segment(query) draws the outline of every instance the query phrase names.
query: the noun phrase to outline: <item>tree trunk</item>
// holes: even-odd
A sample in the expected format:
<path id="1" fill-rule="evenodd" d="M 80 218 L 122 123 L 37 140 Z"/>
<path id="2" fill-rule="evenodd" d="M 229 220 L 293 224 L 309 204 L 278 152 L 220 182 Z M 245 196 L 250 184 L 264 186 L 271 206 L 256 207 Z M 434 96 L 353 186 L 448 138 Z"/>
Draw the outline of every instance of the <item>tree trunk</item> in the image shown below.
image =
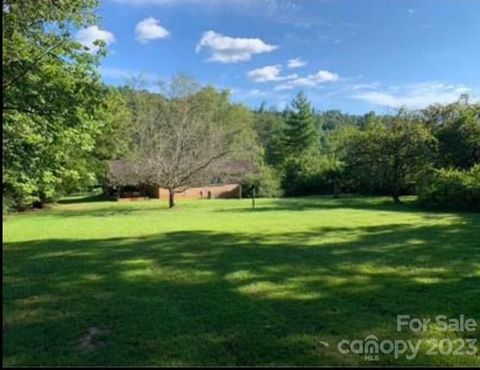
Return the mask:
<path id="1" fill-rule="evenodd" d="M 393 187 L 392 192 L 392 197 L 395 204 L 400 204 L 402 203 L 400 199 L 400 190 L 401 186 L 400 181 L 401 183 L 402 174 L 400 171 L 399 165 L 400 161 L 397 157 L 395 157 L 394 162 L 393 175 L 393 179 L 392 183 Z"/>
<path id="2" fill-rule="evenodd" d="M 340 189 L 339 182 L 336 180 L 334 180 L 333 187 L 333 198 L 335 199 L 339 198 L 340 193 Z"/>
<path id="3" fill-rule="evenodd" d="M 400 195 L 398 190 L 394 190 L 392 194 L 392 198 L 395 204 L 402 204 L 402 201 L 400 199 Z"/>
<path id="4" fill-rule="evenodd" d="M 174 189 L 169 189 L 169 208 L 173 208 L 175 206 L 174 195 Z"/>

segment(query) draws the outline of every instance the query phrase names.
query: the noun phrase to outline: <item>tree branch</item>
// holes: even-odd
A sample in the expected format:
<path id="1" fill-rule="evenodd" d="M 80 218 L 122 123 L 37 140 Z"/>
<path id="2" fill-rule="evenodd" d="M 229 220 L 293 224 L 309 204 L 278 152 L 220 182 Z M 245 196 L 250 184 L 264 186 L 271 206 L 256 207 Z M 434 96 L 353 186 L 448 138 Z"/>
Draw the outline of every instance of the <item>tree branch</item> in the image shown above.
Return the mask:
<path id="1" fill-rule="evenodd" d="M 4 92 L 6 92 L 11 85 L 12 85 L 20 79 L 24 77 L 27 73 L 37 65 L 39 64 L 42 59 L 64 43 L 64 40 L 61 40 L 59 43 L 52 46 L 43 52 L 35 58 L 32 62 L 32 63 L 22 70 L 19 74 L 8 81 L 4 82 L 4 83 L 2 87 Z"/>

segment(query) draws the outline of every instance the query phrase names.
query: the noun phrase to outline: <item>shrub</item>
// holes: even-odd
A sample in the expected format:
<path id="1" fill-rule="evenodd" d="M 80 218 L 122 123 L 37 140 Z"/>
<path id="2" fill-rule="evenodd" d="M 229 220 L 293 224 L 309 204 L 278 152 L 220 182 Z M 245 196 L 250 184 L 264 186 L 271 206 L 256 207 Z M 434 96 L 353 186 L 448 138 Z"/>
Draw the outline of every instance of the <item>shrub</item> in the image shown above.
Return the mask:
<path id="1" fill-rule="evenodd" d="M 418 195 L 420 203 L 428 206 L 471 210 L 480 211 L 480 163 L 468 170 L 451 169 L 438 169 L 430 171 L 419 183 Z"/>
<path id="2" fill-rule="evenodd" d="M 2 201 L 2 214 L 3 218 L 7 215 L 12 212 L 12 208 L 13 203 L 11 198 L 4 195 L 3 194 Z"/>
<path id="3" fill-rule="evenodd" d="M 242 183 L 242 192 L 244 197 L 250 197 L 253 188 L 255 188 L 256 196 L 269 198 L 282 196 L 283 194 L 281 187 L 281 181 L 280 176 L 272 167 L 264 166 L 260 168 L 258 173 L 249 175 Z"/>
<path id="4" fill-rule="evenodd" d="M 308 155 L 290 159 L 286 161 L 284 169 L 284 175 L 282 179 L 282 187 L 287 195 L 302 195 L 325 194 L 331 194 L 339 191 L 339 179 L 342 173 L 343 168 L 341 163 L 337 161 L 324 156 L 314 155 Z"/>

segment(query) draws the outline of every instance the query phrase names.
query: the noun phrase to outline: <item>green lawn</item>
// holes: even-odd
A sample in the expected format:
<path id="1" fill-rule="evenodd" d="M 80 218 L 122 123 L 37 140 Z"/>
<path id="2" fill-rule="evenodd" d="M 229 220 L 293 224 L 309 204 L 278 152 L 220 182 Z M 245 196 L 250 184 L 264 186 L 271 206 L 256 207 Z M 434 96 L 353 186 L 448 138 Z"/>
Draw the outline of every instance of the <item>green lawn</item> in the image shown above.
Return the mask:
<path id="1" fill-rule="evenodd" d="M 249 200 L 219 200 L 183 202 L 171 211 L 160 200 L 124 203 L 68 201 L 48 209 L 11 216 L 4 223 L 4 272 L 3 293 L 4 365 L 369 365 L 392 364 L 480 365 L 480 355 L 426 355 L 428 347 L 424 344 L 414 361 L 382 354 L 377 362 L 366 361 L 362 355 L 338 353 L 337 344 L 342 339 L 363 339 L 371 333 L 380 339 L 473 338 L 480 342 L 480 332 L 443 333 L 434 325 L 422 334 L 396 330 L 396 314 L 406 314 L 420 318 L 433 318 L 440 313 L 454 318 L 462 314 L 480 321 L 480 214 L 428 213 L 417 210 L 413 204 L 393 205 L 385 198 L 304 198 L 279 200 L 257 200 L 257 210 L 251 211 Z"/>

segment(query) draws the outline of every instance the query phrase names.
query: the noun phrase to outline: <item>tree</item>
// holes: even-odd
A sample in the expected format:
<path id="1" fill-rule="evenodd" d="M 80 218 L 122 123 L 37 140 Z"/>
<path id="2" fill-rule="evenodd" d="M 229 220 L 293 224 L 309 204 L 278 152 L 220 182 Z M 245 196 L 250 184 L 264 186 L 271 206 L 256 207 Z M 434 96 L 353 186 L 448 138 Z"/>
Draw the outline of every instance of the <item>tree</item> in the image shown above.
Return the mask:
<path id="1" fill-rule="evenodd" d="M 137 119 L 138 125 L 132 158 L 139 175 L 146 183 L 165 188 L 169 190 L 169 208 L 175 205 L 174 194 L 189 186 L 211 180 L 214 176 L 222 176 L 245 171 L 243 164 L 251 162 L 258 154 L 255 131 L 253 130 L 251 114 L 245 107 L 229 103 L 228 92 L 218 92 L 212 87 L 200 88 L 194 81 L 181 76 L 174 79 L 169 87 L 160 95 L 142 93 L 138 97 Z"/>
<path id="2" fill-rule="evenodd" d="M 334 194 L 335 197 L 338 192 L 337 180 L 342 170 L 342 166 L 340 162 L 326 156 L 322 156 L 318 154 L 305 154 L 298 157 L 289 157 L 286 161 L 284 167 L 284 171 L 282 179 L 282 187 L 287 195 L 294 196 L 303 195 L 326 194 Z"/>
<path id="3" fill-rule="evenodd" d="M 98 42 L 99 50 L 97 54 L 91 53 L 74 40 L 71 34 L 72 29 L 80 28 L 95 24 L 96 19 L 94 11 L 97 4 L 95 0 L 73 1 L 24 1 L 8 0 L 3 2 L 3 54 L 2 58 L 3 96 L 3 178 L 4 196 L 10 198 L 16 207 L 27 207 L 34 203 L 41 204 L 56 197 L 75 182 L 93 180 L 94 174 L 90 171 L 85 154 L 93 151 L 97 135 L 101 132 L 103 124 L 98 115 L 107 93 L 96 71 L 99 59 L 105 52 L 102 42 Z"/>
<path id="4" fill-rule="evenodd" d="M 467 170 L 464 170 L 451 168 L 431 169 L 422 173 L 422 177 L 419 182 L 418 191 L 418 198 L 420 203 L 429 206 L 447 208 L 468 209 L 473 211 L 480 212 L 480 163 Z"/>
<path id="5" fill-rule="evenodd" d="M 348 130 L 348 136 L 344 137 L 342 151 L 342 160 L 346 165 L 346 171 L 360 183 L 359 187 L 377 191 L 384 191 L 390 194 L 396 203 L 400 203 L 400 195 L 409 185 L 420 171 L 431 162 L 436 142 L 430 130 L 415 116 L 407 112 L 401 111 L 396 117 L 383 117 L 381 121 L 376 120 L 371 122 L 365 130 Z"/>
<path id="6" fill-rule="evenodd" d="M 442 167 L 452 167 L 462 169 L 468 169 L 480 162 L 480 104 L 469 104 L 467 96 L 463 96 L 457 102 L 443 106 L 439 105 L 431 106 L 421 112 L 422 118 L 431 129 L 438 141 L 438 153 L 436 161 L 437 166 Z"/>
<path id="7" fill-rule="evenodd" d="M 316 124 L 314 113 L 309 101 L 303 92 L 300 92 L 292 102 L 290 111 L 287 114 L 285 135 L 286 139 L 286 147 L 290 155 L 297 155 L 312 152 L 318 152 L 319 146 L 319 136 Z"/>
<path id="8" fill-rule="evenodd" d="M 91 169 L 95 174 L 96 181 L 105 188 L 108 182 L 108 163 L 113 160 L 118 160 L 124 158 L 125 154 L 130 152 L 132 144 L 132 139 L 135 127 L 132 124 L 132 111 L 126 106 L 127 97 L 117 88 L 110 87 L 107 91 L 103 104 L 101 104 L 96 114 L 98 120 L 102 124 L 100 132 L 96 136 L 93 151 L 85 153 L 88 163 Z"/>
<path id="9" fill-rule="evenodd" d="M 254 125 L 259 141 L 259 143 L 264 150 L 264 157 L 267 164 L 276 168 L 280 168 L 284 160 L 286 154 L 284 133 L 285 129 L 285 124 L 284 120 L 278 112 L 274 110 L 266 110 L 263 104 L 260 109 L 254 113 Z"/>
<path id="10" fill-rule="evenodd" d="M 316 114 L 317 125 L 321 131 L 329 132 L 333 130 L 342 126 L 355 125 L 360 125 L 364 117 L 362 116 L 357 116 L 343 113 L 339 110 L 329 110 Z"/>

